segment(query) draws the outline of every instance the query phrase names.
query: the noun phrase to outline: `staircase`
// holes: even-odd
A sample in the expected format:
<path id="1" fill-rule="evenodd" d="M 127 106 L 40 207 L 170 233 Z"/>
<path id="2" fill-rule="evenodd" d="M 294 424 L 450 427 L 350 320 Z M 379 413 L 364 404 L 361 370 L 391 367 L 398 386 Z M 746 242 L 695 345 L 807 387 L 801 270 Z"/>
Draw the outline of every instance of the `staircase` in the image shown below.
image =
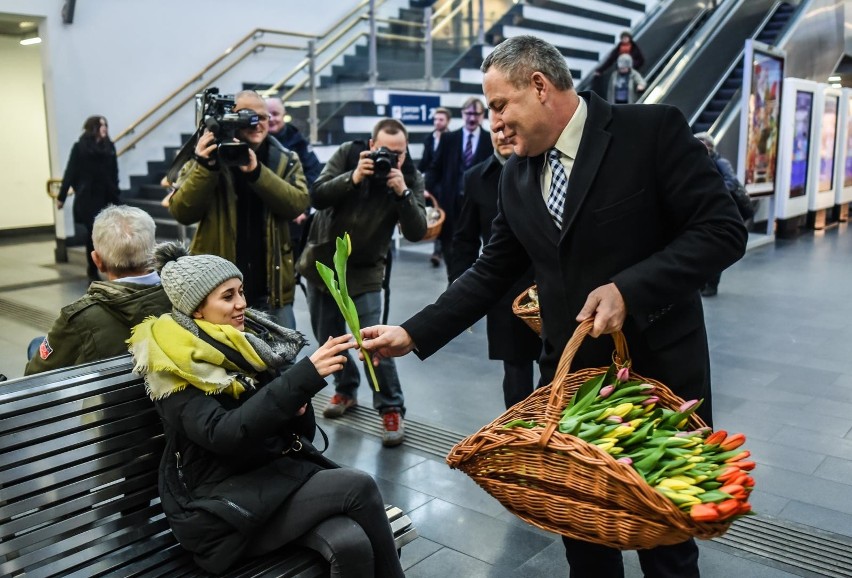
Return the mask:
<path id="1" fill-rule="evenodd" d="M 695 133 L 708 131 L 734 97 L 741 92 L 743 77 L 743 58 L 740 56 L 721 84 L 698 116 L 697 120 L 693 123 L 692 128 Z M 758 41 L 768 45 L 774 45 L 776 41 L 781 35 L 795 12 L 796 7 L 784 1 L 778 5 L 754 37 Z"/>
<path id="2" fill-rule="evenodd" d="M 633 28 L 659 0 L 590 0 L 580 3 L 570 0 L 526 0 L 516 4 L 513 0 L 486 0 L 486 45 L 477 44 L 472 19 L 468 17 L 459 19 L 433 39 L 433 82 L 424 82 L 424 52 L 422 43 L 392 37 L 413 34 L 416 29 L 404 23 L 423 23 L 423 9 L 407 6 L 399 9 L 397 16 L 378 30 L 389 37 L 377 38 L 378 87 L 366 87 L 369 55 L 366 44 L 359 45 L 326 75 L 320 77 L 318 92 L 319 141 L 313 149 L 324 163 L 343 141 L 367 137 L 377 119 L 390 115 L 386 102 L 390 93 L 403 93 L 437 95 L 440 99 L 440 105 L 450 109 L 454 115 L 451 130 L 461 125 L 460 114 L 461 105 L 469 96 L 481 96 L 482 74 L 478 67 L 493 45 L 506 38 L 524 34 L 533 34 L 554 44 L 564 56 L 577 81 L 589 75 L 612 48 L 622 30 Z M 161 202 L 166 193 L 160 183 L 178 147 L 165 147 L 164 160 L 148 162 L 148 174 L 132 176 L 129 189 L 121 193 L 125 203 L 143 208 L 153 216 L 158 227 L 158 237 L 165 239 L 191 238 L 193 230 L 178 225 Z M 412 158 L 417 161 L 422 153 L 422 142 L 432 125 L 409 125 Z M 307 136 L 308 105 L 287 104 L 293 123 Z M 294 101 L 307 102 L 307 92 L 293 96 Z M 267 86 L 245 82 L 244 88 L 262 89 Z"/>

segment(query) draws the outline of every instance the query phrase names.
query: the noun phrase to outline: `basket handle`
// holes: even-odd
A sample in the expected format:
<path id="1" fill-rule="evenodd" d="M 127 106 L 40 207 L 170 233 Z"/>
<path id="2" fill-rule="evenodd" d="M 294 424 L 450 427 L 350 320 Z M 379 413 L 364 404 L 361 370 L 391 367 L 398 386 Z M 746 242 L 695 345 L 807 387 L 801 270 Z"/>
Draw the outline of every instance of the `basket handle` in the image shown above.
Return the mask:
<path id="1" fill-rule="evenodd" d="M 424 191 L 424 200 L 427 201 L 431 201 L 434 208 L 438 210 L 440 210 L 440 206 L 436 198 L 430 193 L 428 191 Z"/>
<path id="2" fill-rule="evenodd" d="M 568 341 L 560 357 L 553 380 L 545 414 L 546 427 L 539 441 L 541 448 L 546 446 L 552 434 L 556 431 L 561 417 L 565 378 L 570 372 L 570 366 L 583 341 L 591 331 L 594 325 L 594 317 L 590 317 L 579 324 Z M 619 330 L 610 334 L 615 344 L 614 360 L 620 363 L 629 359 L 626 341 L 623 333 Z"/>

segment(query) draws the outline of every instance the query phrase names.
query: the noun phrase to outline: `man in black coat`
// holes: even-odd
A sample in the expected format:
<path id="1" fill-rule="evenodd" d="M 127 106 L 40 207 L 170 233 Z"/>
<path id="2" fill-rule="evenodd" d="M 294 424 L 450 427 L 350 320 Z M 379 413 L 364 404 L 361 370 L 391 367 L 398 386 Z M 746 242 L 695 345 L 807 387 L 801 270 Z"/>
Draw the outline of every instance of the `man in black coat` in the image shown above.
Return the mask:
<path id="1" fill-rule="evenodd" d="M 481 125 L 485 115 L 485 106 L 479 98 L 471 97 L 462 106 L 464 126 L 443 136 L 442 143 L 437 152 L 430 171 L 430 181 L 440 184 L 440 194 L 437 198 L 446 215 L 439 238 L 441 242 L 441 251 L 447 264 L 452 258 L 452 241 L 456 218 L 461 209 L 463 201 L 463 175 L 466 170 L 490 157 L 494 150 L 489 136 Z"/>
<path id="2" fill-rule="evenodd" d="M 451 111 L 443 107 L 438 107 L 433 114 L 433 125 L 434 129 L 424 140 L 424 147 L 418 168 L 424 176 L 426 191 L 440 201 L 441 191 L 440 183 L 436 182 L 432 168 L 444 135 L 448 134 Z M 433 248 L 433 253 L 429 259 L 434 268 L 440 266 L 442 250 L 440 238 L 435 238 Z"/>
<path id="3" fill-rule="evenodd" d="M 497 214 L 498 185 L 502 167 L 513 152 L 513 147 L 497 133 L 490 133 L 494 152 L 491 157 L 468 170 L 464 176 L 464 202 L 458 220 L 453 240 L 453 258 L 448 267 L 451 282 L 458 278 L 476 261 L 481 247 L 488 243 L 491 235 L 491 224 Z M 529 269 L 487 314 L 487 334 L 489 358 L 503 361 L 504 374 L 502 386 L 506 409 L 528 397 L 534 390 L 533 366 L 541 351 L 541 340 L 535 332 L 513 313 L 512 304 L 515 298 L 534 283 L 532 269 Z"/>
<path id="4" fill-rule="evenodd" d="M 594 317 L 593 337 L 621 330 L 625 334 L 636 373 L 664 382 L 685 399 L 704 398 L 702 418 L 711 419 L 709 351 L 699 290 L 706 280 L 742 257 L 748 236 L 735 205 L 714 166 L 677 108 L 661 105 L 612 105 L 593 94 L 577 94 L 564 59 L 556 48 L 530 35 L 504 40 L 482 63 L 484 89 L 491 112 L 491 126 L 513 144 L 515 153 L 504 167 L 500 182 L 498 215 L 493 225 L 491 240 L 476 263 L 436 301 L 399 327 L 380 326 L 364 329 L 365 347 L 377 358 L 415 351 L 425 359 L 481 317 L 532 264 L 538 286 L 542 321 L 543 354 L 540 363 L 543 383 L 551 382 L 559 356 L 579 322 Z M 693 539 L 677 544 L 638 552 L 646 576 L 690 578 L 698 577 L 698 551 Z M 573 578 L 624 576 L 619 550 L 563 537 Z M 572 362 L 572 370 L 609 365 L 613 346 L 609 339 L 586 339 Z"/>

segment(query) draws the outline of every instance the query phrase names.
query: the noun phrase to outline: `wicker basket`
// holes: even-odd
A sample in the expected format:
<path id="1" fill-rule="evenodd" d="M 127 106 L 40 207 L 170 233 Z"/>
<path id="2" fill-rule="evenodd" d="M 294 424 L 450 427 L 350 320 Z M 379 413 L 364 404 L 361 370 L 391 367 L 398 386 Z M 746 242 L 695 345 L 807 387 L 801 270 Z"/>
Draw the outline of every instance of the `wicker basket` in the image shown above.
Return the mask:
<path id="1" fill-rule="evenodd" d="M 538 289 L 536 285 L 534 285 L 524 291 L 515 298 L 512 305 L 512 309 L 513 313 L 527 324 L 536 334 L 541 335 L 542 327 L 540 313 L 540 309 L 538 305 L 533 306 L 529 305 L 531 301 L 529 294 L 530 290 Z"/>
<path id="2" fill-rule="evenodd" d="M 426 201 L 430 201 L 434 208 L 438 211 L 439 215 L 438 220 L 431 224 L 427 224 L 427 231 L 421 241 L 426 241 L 433 240 L 439 236 L 444 222 L 446 218 L 446 213 L 440 206 L 436 198 L 428 192 L 424 192 L 424 197 Z"/>
<path id="3" fill-rule="evenodd" d="M 603 450 L 578 438 L 556 431 L 561 413 L 582 383 L 605 372 L 607 367 L 569 373 L 570 364 L 583 339 L 591 331 L 592 322 L 583 322 L 565 347 L 553 383 L 538 390 L 475 434 L 458 443 L 446 458 L 449 466 L 462 470 L 513 513 L 534 526 L 569 537 L 621 549 L 641 549 L 681 542 L 691 537 L 707 539 L 722 535 L 732 522 L 697 523 L 644 481 L 632 467 L 618 462 Z M 633 375 L 655 385 L 660 405 L 674 409 L 684 402 L 661 383 Z M 516 428 L 504 429 L 503 425 L 515 419 L 534 420 L 546 427 L 532 429 Z M 628 360 L 624 335 L 615 333 L 616 363 Z M 706 426 L 701 419 L 692 415 L 689 426 L 696 428 Z"/>

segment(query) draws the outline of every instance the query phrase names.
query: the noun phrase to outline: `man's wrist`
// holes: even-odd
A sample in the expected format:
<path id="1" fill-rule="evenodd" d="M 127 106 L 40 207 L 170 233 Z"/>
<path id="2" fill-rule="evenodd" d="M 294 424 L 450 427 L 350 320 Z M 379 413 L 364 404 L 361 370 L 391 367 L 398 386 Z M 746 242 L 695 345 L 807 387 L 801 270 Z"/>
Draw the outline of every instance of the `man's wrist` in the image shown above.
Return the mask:
<path id="1" fill-rule="evenodd" d="M 399 201 L 400 202 L 408 198 L 412 195 L 412 191 L 410 189 L 406 188 L 401 192 L 395 192 L 395 200 Z"/>

